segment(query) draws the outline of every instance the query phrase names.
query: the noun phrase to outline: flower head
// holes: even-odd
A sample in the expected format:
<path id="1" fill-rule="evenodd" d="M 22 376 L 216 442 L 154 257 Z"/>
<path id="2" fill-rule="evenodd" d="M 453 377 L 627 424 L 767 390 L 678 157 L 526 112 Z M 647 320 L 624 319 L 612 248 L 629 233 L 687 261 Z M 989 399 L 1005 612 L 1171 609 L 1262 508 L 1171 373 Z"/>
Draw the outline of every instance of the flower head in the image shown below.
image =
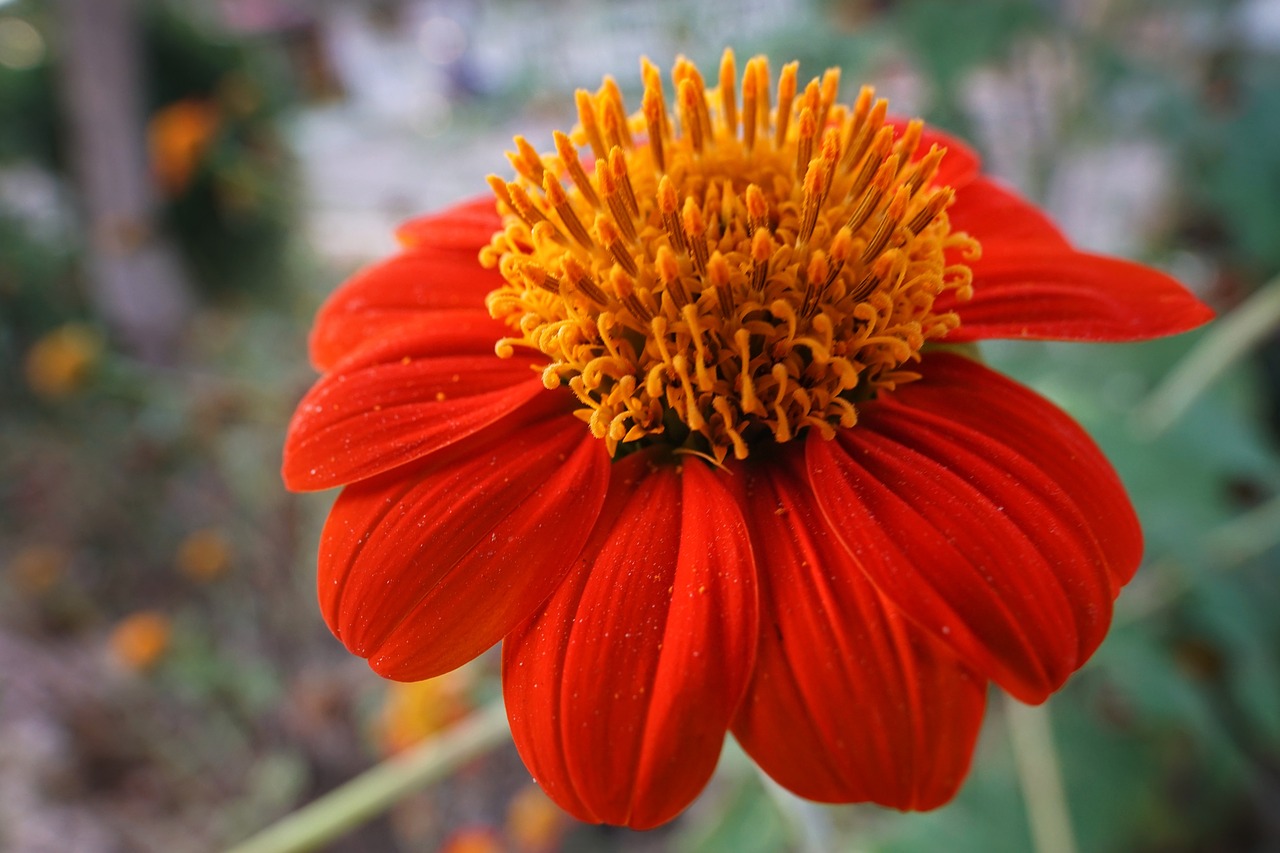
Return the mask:
<path id="1" fill-rule="evenodd" d="M 71 396 L 84 386 L 98 364 L 103 346 L 100 336 L 90 328 L 80 323 L 67 323 L 47 333 L 37 340 L 27 352 L 24 365 L 28 385 L 35 394 L 48 400 L 59 400 Z"/>
<path id="2" fill-rule="evenodd" d="M 716 461 L 747 458 L 753 442 L 788 442 L 812 428 L 828 438 L 857 423 L 856 403 L 915 376 L 910 367 L 927 341 L 943 339 L 960 321 L 939 296 L 969 297 L 971 274 L 960 258 L 978 254 L 974 239 L 952 231 L 945 213 L 954 192 L 935 183 L 946 151 L 936 143 L 922 147 L 923 123 L 885 124 L 886 103 L 864 87 L 852 111 L 835 104 L 838 75 L 832 71 L 797 98 L 797 62 L 782 68 L 776 112 L 771 113 L 767 63 L 756 57 L 744 69 L 740 134 L 733 54 L 725 54 L 718 90 L 709 98 L 697 69 L 685 59 L 676 64 L 677 122 L 667 117 L 659 71 L 645 63 L 644 111 L 628 120 L 618 88 L 609 80 L 597 99 L 581 94 L 577 104 L 596 179 L 588 179 L 573 139 L 556 134 L 557 170 L 521 137 L 511 158 L 519 177 L 510 183 L 490 179 L 509 216 L 481 260 L 500 269 L 507 285 L 488 296 L 489 310 L 513 328 L 498 350 L 509 355 L 518 347 L 539 351 L 549 360 L 542 376 L 548 389 L 568 385 L 583 405 L 580 414 L 615 457 L 620 449 L 653 443 L 704 451 Z M 645 144 L 635 142 L 628 123 L 643 129 Z"/>
<path id="3" fill-rule="evenodd" d="M 137 672 L 149 671 L 157 664 L 169 648 L 171 637 L 171 623 L 168 617 L 158 611 L 140 611 L 127 616 L 116 625 L 109 637 L 110 649 L 116 660 L 126 669 Z"/>
<path id="4" fill-rule="evenodd" d="M 1041 702 L 1089 657 L 1107 632 L 1113 600 L 1141 560 L 1141 531 L 1118 479 L 1089 437 L 1054 405 L 945 346 L 999 337 L 1126 341 L 1185 331 L 1207 321 L 1211 312 L 1166 275 L 1132 263 L 1078 252 L 1036 209 L 980 174 L 973 152 L 921 123 L 895 121 L 869 88 L 842 106 L 836 70 L 800 89 L 794 63 L 783 68 L 775 90 L 763 57 L 738 69 L 727 52 L 714 88 L 684 59 L 674 66 L 674 106 L 668 106 L 658 70 L 645 62 L 643 108 L 629 115 L 616 83 L 578 94 L 579 127 L 544 152 L 517 136 L 513 180 L 489 179 L 498 202 L 478 200 L 403 227 L 404 252 L 356 275 L 321 308 L 310 345 L 322 377 L 297 409 L 285 448 L 284 478 L 295 490 L 344 486 L 321 536 L 320 606 L 336 636 L 385 676 L 409 681 L 448 672 L 503 639 L 503 687 L 516 744 L 540 786 L 580 819 L 649 828 L 678 815 L 710 777 L 727 731 L 778 782 L 809 799 L 931 809 L 952 797 L 966 773 L 990 680 L 1024 701 Z"/>

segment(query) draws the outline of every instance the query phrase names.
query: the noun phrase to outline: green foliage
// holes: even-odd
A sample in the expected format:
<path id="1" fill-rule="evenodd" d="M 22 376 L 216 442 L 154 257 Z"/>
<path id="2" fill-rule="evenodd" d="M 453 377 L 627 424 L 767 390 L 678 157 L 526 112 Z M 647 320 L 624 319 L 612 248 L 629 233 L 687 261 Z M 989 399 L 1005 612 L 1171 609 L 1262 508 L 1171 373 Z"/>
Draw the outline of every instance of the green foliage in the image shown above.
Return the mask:
<path id="1" fill-rule="evenodd" d="M 1239 81 L 1232 102 L 1223 105 L 1227 109 L 1206 123 L 1202 138 L 1193 150 L 1189 173 L 1198 177 L 1200 199 L 1221 224 L 1222 234 L 1234 260 L 1264 277 L 1280 268 L 1280 160 L 1266 140 L 1280 139 L 1280 87 L 1276 86 L 1277 74 L 1266 74 Z"/>
<path id="2" fill-rule="evenodd" d="M 57 90 L 53 64 L 49 61 L 50 35 L 52 20 L 47 10 L 31 0 L 21 0 L 0 8 L 0 15 L 22 21 L 36 28 L 44 44 L 45 55 L 32 67 L 12 68 L 0 62 L 0 166 L 31 158 L 45 166 L 52 166 L 58 163 L 60 123 L 56 110 L 57 100 L 50 95 Z"/>
<path id="3" fill-rule="evenodd" d="M 211 114 L 213 127 L 187 180 L 165 187 L 164 221 L 195 279 L 211 295 L 231 293 L 266 295 L 279 293 L 293 204 L 292 165 L 276 126 L 288 97 L 287 77 L 268 53 L 203 27 L 164 3 L 151 3 L 145 19 L 145 60 L 153 126 L 161 111 L 178 106 L 194 106 Z"/>
<path id="4" fill-rule="evenodd" d="M 950 2 L 946 0 L 910 0 L 896 5 L 893 21 L 896 31 L 904 41 L 913 60 L 936 90 L 937 97 L 931 105 L 929 119 L 942 127 L 964 132 L 970 125 L 961 104 L 961 86 L 966 74 L 981 64 L 998 63 L 1006 59 L 1010 49 L 1018 40 L 1048 27 L 1050 21 L 1039 5 L 1029 0 L 977 0 L 973 2 Z"/>
<path id="5" fill-rule="evenodd" d="M 980 744 L 975 764 L 981 770 L 970 778 L 954 801 L 943 809 L 931 812 L 890 817 L 874 836 L 869 848 L 877 853 L 929 853 L 941 850 L 958 853 L 1023 853 L 1030 849 L 1030 837 L 1023 812 L 1007 738 L 999 726 L 989 725 Z"/>
<path id="6" fill-rule="evenodd" d="M 709 821 L 686 833 L 678 847 L 679 853 L 718 853 L 723 850 L 738 853 L 775 853 L 786 849 L 790 831 L 755 775 L 748 772 L 736 780 L 727 798 L 721 803 L 713 821 Z"/>

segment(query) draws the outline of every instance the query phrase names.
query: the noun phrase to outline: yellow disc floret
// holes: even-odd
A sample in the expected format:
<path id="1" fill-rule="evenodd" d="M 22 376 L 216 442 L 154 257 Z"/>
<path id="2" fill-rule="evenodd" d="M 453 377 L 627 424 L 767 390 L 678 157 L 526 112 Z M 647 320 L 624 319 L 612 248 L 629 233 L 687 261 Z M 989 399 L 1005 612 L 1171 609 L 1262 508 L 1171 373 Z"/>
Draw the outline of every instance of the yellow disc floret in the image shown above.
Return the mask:
<path id="1" fill-rule="evenodd" d="M 513 182 L 490 177 L 506 226 L 481 254 L 482 263 L 498 267 L 507 283 L 488 297 L 489 311 L 513 330 L 497 344 L 500 356 L 528 347 L 548 356 L 542 378 L 548 389 L 568 385 L 582 403 L 580 415 L 611 450 L 658 440 L 721 460 L 731 451 L 741 459 L 760 441 L 786 442 L 812 427 L 827 437 L 856 423 L 858 402 L 917 377 L 909 368 L 926 342 L 942 338 L 960 323 L 954 312 L 933 310 L 936 298 L 947 289 L 969 298 L 971 273 L 959 257 L 975 258 L 978 246 L 969 236 L 951 232 L 946 211 L 953 191 L 934 182 L 944 149 L 919 152 L 923 124 L 911 121 L 898 134 L 886 120 L 886 102 L 864 87 L 851 109 L 835 103 L 840 74 L 834 68 L 799 92 L 795 62 L 782 68 L 773 108 L 768 63 L 760 56 L 745 64 L 739 102 L 734 55 L 725 52 L 717 88 L 708 90 L 697 67 L 683 58 L 674 65 L 675 113 L 670 114 L 657 68 L 643 60 L 643 109 L 628 117 L 620 90 L 610 77 L 597 93 L 577 92 L 580 126 L 570 135 L 555 133 L 555 153 L 540 153 L 521 136 L 509 157 L 518 175 Z"/>

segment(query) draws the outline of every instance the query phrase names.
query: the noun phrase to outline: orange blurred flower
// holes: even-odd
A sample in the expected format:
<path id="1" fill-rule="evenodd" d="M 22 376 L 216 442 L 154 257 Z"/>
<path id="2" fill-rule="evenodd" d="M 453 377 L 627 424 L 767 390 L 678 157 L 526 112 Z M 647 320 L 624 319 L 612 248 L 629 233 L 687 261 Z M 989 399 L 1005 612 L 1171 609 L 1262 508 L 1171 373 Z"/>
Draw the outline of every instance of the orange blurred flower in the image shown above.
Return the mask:
<path id="1" fill-rule="evenodd" d="M 469 670 L 456 670 L 438 678 L 415 682 L 389 682 L 387 696 L 376 726 L 376 738 L 382 751 L 387 754 L 394 754 L 435 733 L 466 715 L 471 707 L 468 695 L 471 681 Z"/>
<path id="2" fill-rule="evenodd" d="M 8 568 L 8 576 L 15 587 L 25 593 L 37 595 L 47 592 L 58 582 L 65 573 L 70 557 L 65 549 L 57 546 L 43 545 L 32 545 L 18 552 L 12 559 Z"/>
<path id="3" fill-rule="evenodd" d="M 169 195 L 178 195 L 186 188 L 219 126 L 220 118 L 217 106 L 210 102 L 193 98 L 187 98 L 165 106 L 153 114 L 148 124 L 148 143 L 153 173 L 162 189 Z"/>
<path id="4" fill-rule="evenodd" d="M 171 635 L 171 624 L 168 617 L 156 611 L 139 611 L 127 617 L 117 624 L 110 637 L 109 643 L 112 654 L 126 669 L 139 672 L 151 670 L 168 649 Z"/>
<path id="5" fill-rule="evenodd" d="M 213 528 L 206 528 L 191 532 L 181 543 L 176 554 L 176 564 L 183 575 L 195 582 L 210 582 L 225 574 L 231 564 L 232 550 L 229 542 L 222 532 Z"/>
<path id="6" fill-rule="evenodd" d="M 441 853 L 505 853 L 505 849 L 498 834 L 488 827 L 472 827 L 462 829 L 452 834 L 441 848 Z"/>
<path id="7" fill-rule="evenodd" d="M 529 784 L 516 794 L 510 801 L 507 812 L 507 835 L 520 853 L 544 853 L 555 848 L 566 827 L 565 815 L 536 784 Z"/>
<path id="8" fill-rule="evenodd" d="M 40 397 L 52 400 L 66 398 L 81 388 L 90 374 L 101 353 L 102 343 L 100 336 L 92 329 L 80 323 L 67 323 L 45 334 L 34 343 L 27 352 L 24 365 L 25 376 L 30 389 Z"/>

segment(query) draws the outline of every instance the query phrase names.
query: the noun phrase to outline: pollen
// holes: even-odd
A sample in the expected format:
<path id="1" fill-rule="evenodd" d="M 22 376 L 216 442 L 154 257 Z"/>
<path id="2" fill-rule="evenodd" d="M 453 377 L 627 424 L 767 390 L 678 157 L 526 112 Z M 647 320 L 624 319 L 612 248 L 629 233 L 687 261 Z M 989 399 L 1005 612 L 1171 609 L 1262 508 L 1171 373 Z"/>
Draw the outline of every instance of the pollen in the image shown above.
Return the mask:
<path id="1" fill-rule="evenodd" d="M 941 341 L 960 324 L 955 312 L 934 308 L 939 296 L 951 290 L 950 304 L 969 298 L 977 241 L 951 228 L 947 213 L 954 192 L 936 181 L 946 149 L 921 150 L 923 125 L 915 120 L 898 129 L 886 120 L 887 104 L 864 86 L 851 108 L 836 103 L 840 75 L 834 69 L 800 89 L 795 62 L 783 67 L 775 91 L 763 56 L 746 62 L 740 89 L 734 55 L 726 50 L 712 90 L 691 61 L 676 60 L 670 104 L 658 68 L 643 59 L 641 109 L 628 115 L 620 87 L 609 77 L 595 94 L 581 89 L 575 96 L 580 125 L 569 134 L 555 133 L 553 151 L 541 154 L 524 137 L 515 138 L 514 180 L 489 177 L 505 225 L 481 253 L 481 262 L 500 271 L 506 283 L 487 297 L 488 310 L 512 330 L 495 345 L 500 356 L 531 350 L 543 353 L 542 380 L 548 388 L 568 387 L 580 402 L 579 415 L 613 455 L 656 442 L 721 462 L 731 453 L 740 460 L 762 444 L 790 441 L 813 429 L 826 438 L 856 424 L 859 404 L 919 377 L 912 369 L 926 343 Z"/>

